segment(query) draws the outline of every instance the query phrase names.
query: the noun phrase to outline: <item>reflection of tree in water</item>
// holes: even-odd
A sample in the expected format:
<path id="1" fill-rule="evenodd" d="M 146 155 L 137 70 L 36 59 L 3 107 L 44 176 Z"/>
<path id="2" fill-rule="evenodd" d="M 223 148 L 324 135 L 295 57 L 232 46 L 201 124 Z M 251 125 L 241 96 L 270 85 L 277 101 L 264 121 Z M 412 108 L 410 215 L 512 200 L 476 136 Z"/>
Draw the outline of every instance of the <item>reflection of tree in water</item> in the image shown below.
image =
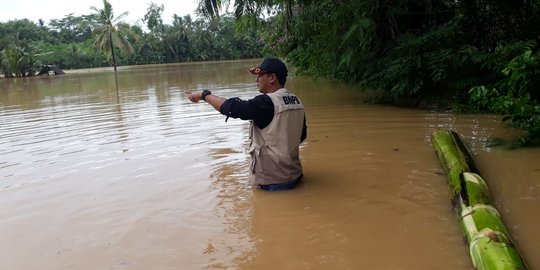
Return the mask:
<path id="1" fill-rule="evenodd" d="M 485 115 L 459 114 L 448 112 L 427 112 L 424 119 L 427 130 L 425 139 L 429 142 L 431 134 L 438 129 L 448 129 L 456 131 L 463 138 L 466 145 L 470 148 L 471 152 L 476 153 L 479 151 L 491 151 L 494 138 L 501 138 L 506 139 L 518 136 L 519 135 L 516 131 L 503 127 L 500 117 L 495 115 Z"/>
<path id="2" fill-rule="evenodd" d="M 122 105 L 120 102 L 113 107 L 114 115 L 114 119 L 115 125 L 111 126 L 117 131 L 118 135 L 118 138 L 117 136 L 116 142 L 124 142 L 128 141 L 129 135 L 128 129 L 126 125 L 126 122 L 123 110 Z M 125 145 L 122 150 L 120 151 L 125 152 L 129 151 Z"/>

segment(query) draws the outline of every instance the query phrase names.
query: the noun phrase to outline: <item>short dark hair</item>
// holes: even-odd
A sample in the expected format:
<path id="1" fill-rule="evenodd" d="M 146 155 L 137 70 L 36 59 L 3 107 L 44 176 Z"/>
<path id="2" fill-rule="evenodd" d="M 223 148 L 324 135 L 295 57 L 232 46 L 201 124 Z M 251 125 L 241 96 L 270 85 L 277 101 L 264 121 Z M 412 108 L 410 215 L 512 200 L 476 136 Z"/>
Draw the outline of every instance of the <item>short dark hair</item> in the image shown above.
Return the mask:
<path id="1" fill-rule="evenodd" d="M 273 74 L 277 74 L 276 75 L 280 84 L 284 86 L 286 82 L 287 79 L 286 78 L 287 75 L 282 75 L 275 73 Z"/>

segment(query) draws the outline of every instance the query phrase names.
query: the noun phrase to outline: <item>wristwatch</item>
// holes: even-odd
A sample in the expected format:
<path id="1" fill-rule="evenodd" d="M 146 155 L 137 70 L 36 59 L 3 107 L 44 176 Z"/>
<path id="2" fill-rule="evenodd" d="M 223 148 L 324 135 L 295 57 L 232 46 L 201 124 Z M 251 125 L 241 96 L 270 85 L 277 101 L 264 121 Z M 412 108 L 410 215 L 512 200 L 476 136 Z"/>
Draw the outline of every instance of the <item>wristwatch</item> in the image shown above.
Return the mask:
<path id="1" fill-rule="evenodd" d="M 207 95 L 211 95 L 212 94 L 211 91 L 210 91 L 206 89 L 202 91 L 201 99 L 205 101 L 205 99 Z"/>

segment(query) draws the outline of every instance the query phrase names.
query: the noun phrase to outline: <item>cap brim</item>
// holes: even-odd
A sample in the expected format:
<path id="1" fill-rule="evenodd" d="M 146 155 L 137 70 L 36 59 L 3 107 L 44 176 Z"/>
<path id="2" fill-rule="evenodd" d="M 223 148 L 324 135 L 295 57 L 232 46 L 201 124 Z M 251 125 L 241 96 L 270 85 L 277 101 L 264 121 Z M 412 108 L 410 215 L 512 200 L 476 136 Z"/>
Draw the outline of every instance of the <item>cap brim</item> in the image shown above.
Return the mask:
<path id="1" fill-rule="evenodd" d="M 258 67 L 250 67 L 248 70 L 250 73 L 256 75 L 260 73 L 261 71 L 262 70 Z"/>

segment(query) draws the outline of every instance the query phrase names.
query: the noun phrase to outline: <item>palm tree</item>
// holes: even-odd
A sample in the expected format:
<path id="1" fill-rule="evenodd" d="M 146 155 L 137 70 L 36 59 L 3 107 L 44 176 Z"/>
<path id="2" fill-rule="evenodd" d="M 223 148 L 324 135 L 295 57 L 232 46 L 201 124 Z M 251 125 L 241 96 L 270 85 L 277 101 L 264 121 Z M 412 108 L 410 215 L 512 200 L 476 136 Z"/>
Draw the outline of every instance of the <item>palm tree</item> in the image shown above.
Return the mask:
<path id="1" fill-rule="evenodd" d="M 93 6 L 91 8 L 96 14 L 95 30 L 97 34 L 95 43 L 97 47 L 105 52 L 107 58 L 110 51 L 113 66 L 115 73 L 117 69 L 116 66 L 115 46 L 122 50 L 125 50 L 129 53 L 133 53 L 133 48 L 127 39 L 127 35 L 135 35 L 128 25 L 119 23 L 124 17 L 128 15 L 128 12 L 124 12 L 115 18 L 113 13 L 113 9 L 108 0 L 103 0 L 104 8 L 102 9 L 98 9 Z"/>
<path id="2" fill-rule="evenodd" d="M 168 50 L 172 55 L 177 63 L 180 61 L 180 56 L 184 56 L 184 60 L 190 57 L 188 54 L 190 47 L 191 40 L 189 38 L 190 33 L 193 32 L 192 20 L 190 14 L 183 17 L 180 17 L 175 14 L 173 16 L 173 25 L 167 28 L 166 43 L 168 46 Z"/>
<path id="3" fill-rule="evenodd" d="M 290 29 L 293 18 L 293 7 L 312 2 L 312 0 L 235 0 L 233 5 L 234 7 L 234 13 L 237 20 L 237 27 L 244 28 L 249 25 L 256 25 L 260 16 L 265 12 L 270 13 L 272 10 L 276 12 L 282 12 L 284 16 L 284 26 L 286 29 Z M 220 17 L 220 12 L 227 10 L 231 3 L 231 0 L 199 0 L 197 11 L 207 17 L 214 19 Z"/>
<path id="4" fill-rule="evenodd" d="M 198 5 L 198 11 L 205 15 L 206 15 L 212 18 L 217 17 L 219 17 L 219 13 L 224 5 L 227 4 L 228 6 L 229 2 L 230 1 L 224 0 L 226 1 L 218 0 L 199 0 Z"/>

